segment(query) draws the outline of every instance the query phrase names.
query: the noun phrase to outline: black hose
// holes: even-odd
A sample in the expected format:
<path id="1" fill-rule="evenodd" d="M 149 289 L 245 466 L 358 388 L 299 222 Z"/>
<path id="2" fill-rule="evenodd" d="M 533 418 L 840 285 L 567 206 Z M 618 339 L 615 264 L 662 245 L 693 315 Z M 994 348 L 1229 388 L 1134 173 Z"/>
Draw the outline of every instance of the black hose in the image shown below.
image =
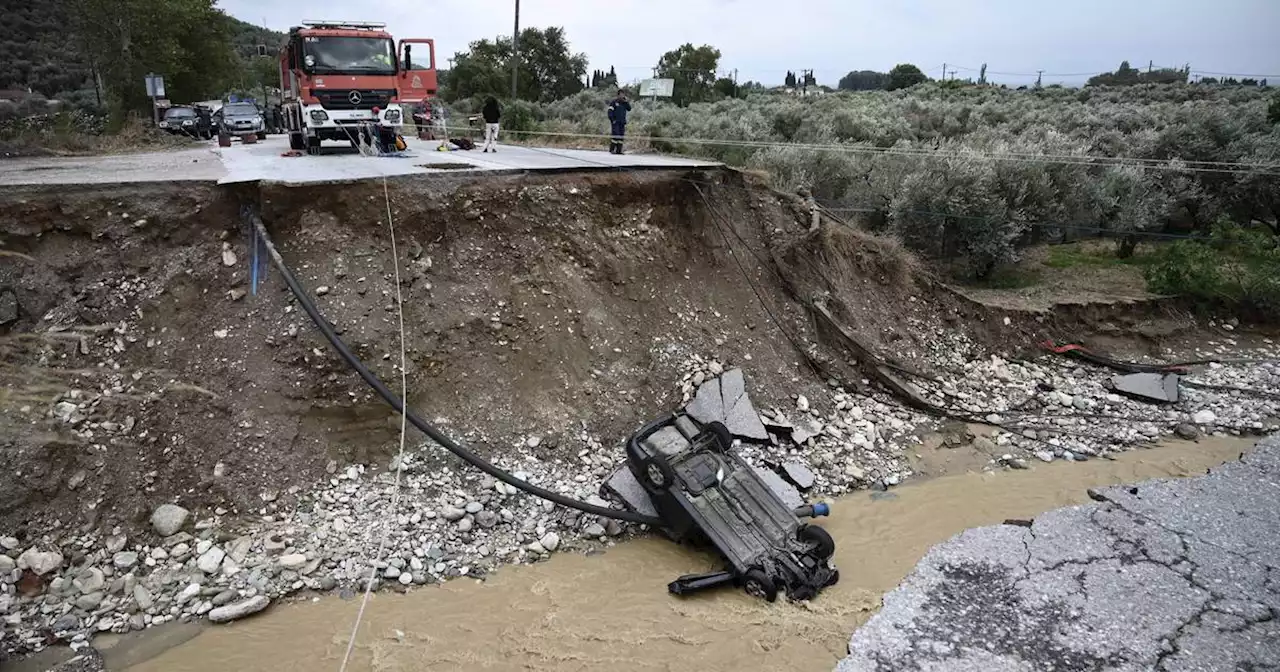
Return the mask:
<path id="1" fill-rule="evenodd" d="M 251 219 L 274 264 L 281 274 L 293 295 L 315 325 L 348 365 L 397 412 L 404 414 L 408 421 L 430 438 L 455 455 L 487 474 L 527 493 L 563 506 L 591 514 L 634 523 L 662 526 L 664 522 L 657 518 L 632 512 L 607 508 L 576 500 L 522 480 L 458 444 L 421 418 L 410 409 L 367 368 L 339 337 L 320 313 L 310 297 L 282 259 L 262 221 L 256 214 L 250 214 Z"/>

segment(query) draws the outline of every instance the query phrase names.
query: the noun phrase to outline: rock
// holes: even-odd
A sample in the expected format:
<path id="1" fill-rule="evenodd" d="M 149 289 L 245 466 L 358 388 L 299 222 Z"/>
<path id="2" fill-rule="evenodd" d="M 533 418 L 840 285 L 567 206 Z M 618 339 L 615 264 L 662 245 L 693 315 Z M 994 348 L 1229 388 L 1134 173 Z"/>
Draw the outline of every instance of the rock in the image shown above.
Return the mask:
<path id="1" fill-rule="evenodd" d="M 16 294 L 12 289 L 6 289 L 0 293 L 0 326 L 12 324 L 18 320 L 19 316 L 19 305 Z"/>
<path id="2" fill-rule="evenodd" d="M 113 555 L 113 565 L 117 568 L 125 570 L 132 568 L 138 563 L 138 553 L 133 551 L 122 551 Z"/>
<path id="3" fill-rule="evenodd" d="M 289 569 L 299 569 L 307 563 L 307 556 L 301 553 L 294 553 L 281 556 L 277 561 L 280 566 Z"/>
<path id="4" fill-rule="evenodd" d="M 123 534 L 109 536 L 105 542 L 105 547 L 108 553 L 113 554 L 122 550 L 123 550 L 127 542 L 127 537 Z"/>
<path id="5" fill-rule="evenodd" d="M 75 588 L 84 594 L 100 591 L 105 587 L 106 583 L 103 572 L 100 569 L 93 567 L 82 570 L 73 581 Z"/>
<path id="6" fill-rule="evenodd" d="M 1053 452 L 1045 450 L 1035 452 L 1036 457 L 1042 461 L 1047 463 L 1053 461 L 1055 456 L 1054 456 Z"/>
<path id="7" fill-rule="evenodd" d="M 235 266 L 237 262 L 237 258 L 234 252 L 231 250 L 229 242 L 223 242 L 223 245 L 221 255 L 221 259 L 224 266 L 229 267 Z"/>
<path id="8" fill-rule="evenodd" d="M 810 403 L 808 399 L 803 395 L 797 395 L 796 404 L 797 410 L 803 413 L 810 411 Z"/>
<path id="9" fill-rule="evenodd" d="M 554 552 L 558 547 L 560 543 L 560 537 L 555 531 L 545 533 L 546 534 L 538 540 L 541 546 L 549 552 Z"/>
<path id="10" fill-rule="evenodd" d="M 1216 422 L 1217 418 L 1216 414 L 1210 410 L 1207 409 L 1198 411 L 1192 415 L 1191 422 L 1197 425 L 1210 425 Z"/>
<path id="11" fill-rule="evenodd" d="M 76 607 L 86 611 L 90 611 L 97 608 L 102 601 L 104 596 L 103 592 L 98 591 L 85 594 L 75 600 Z"/>
<path id="12" fill-rule="evenodd" d="M 492 511 L 485 510 L 475 514 L 475 522 L 483 528 L 490 529 L 497 525 L 501 517 L 496 513 Z"/>
<path id="13" fill-rule="evenodd" d="M 583 533 L 585 536 L 595 538 L 604 536 L 605 530 L 603 526 L 598 523 L 592 523 L 583 528 Z"/>
<path id="14" fill-rule="evenodd" d="M 252 537 L 247 535 L 238 537 L 227 545 L 226 552 L 231 559 L 238 564 L 243 564 L 253 543 Z"/>
<path id="15" fill-rule="evenodd" d="M 859 466 L 850 462 L 844 469 L 844 474 L 849 478 L 856 481 L 860 481 L 865 480 L 866 476 L 865 471 Z"/>
<path id="16" fill-rule="evenodd" d="M 527 545 L 527 549 L 532 552 L 538 554 L 544 554 L 548 551 L 544 548 L 539 541 L 535 541 Z"/>
<path id="17" fill-rule="evenodd" d="M 65 423 L 70 422 L 75 413 L 79 410 L 78 406 L 72 402 L 62 401 L 54 405 L 52 412 L 54 417 Z"/>
<path id="18" fill-rule="evenodd" d="M 526 447 L 532 449 L 536 448 L 540 446 L 542 442 L 542 438 L 538 436 L 531 436 L 526 439 L 525 444 Z"/>
<path id="19" fill-rule="evenodd" d="M 134 600 L 140 609 L 145 611 L 151 609 L 154 603 L 150 590 L 140 583 L 134 586 L 133 593 L 132 593 Z"/>
<path id="20" fill-rule="evenodd" d="M 465 513 L 475 514 L 484 509 L 483 504 L 474 501 L 467 504 L 465 508 Z"/>
<path id="21" fill-rule="evenodd" d="M 75 630 L 80 627 L 80 623 L 79 619 L 76 615 L 68 613 L 55 620 L 50 626 L 50 630 L 56 633 L 61 632 L 65 632 Z"/>
<path id="22" fill-rule="evenodd" d="M 1186 423 L 1181 423 L 1175 427 L 1174 432 L 1177 437 L 1184 440 L 1194 440 L 1200 437 L 1200 432 L 1194 425 Z"/>
<path id="23" fill-rule="evenodd" d="M 42 576 L 60 567 L 64 560 L 62 554 L 56 551 L 40 551 L 33 547 L 19 555 L 16 564 L 18 569 L 29 569 L 38 576 Z"/>
<path id="24" fill-rule="evenodd" d="M 67 487 L 72 490 L 75 490 L 83 484 L 87 477 L 87 472 L 82 469 L 75 472 L 68 480 Z"/>
<path id="25" fill-rule="evenodd" d="M 175 601 L 179 604 L 184 604 L 200 594 L 202 587 L 199 583 L 190 583 L 179 592 L 175 598 Z"/>
<path id="26" fill-rule="evenodd" d="M 465 510 L 452 506 L 446 506 L 441 510 L 441 515 L 446 521 L 455 522 L 463 518 L 466 514 Z"/>
<path id="27" fill-rule="evenodd" d="M 214 623 L 227 623 L 262 611 L 271 603 L 266 595 L 257 595 L 244 601 L 216 608 L 208 612 L 208 619 Z"/>
<path id="28" fill-rule="evenodd" d="M 221 547 L 213 546 L 200 555 L 197 561 L 197 567 L 206 574 L 211 574 L 216 572 L 220 567 L 226 554 Z"/>
<path id="29" fill-rule="evenodd" d="M 611 519 L 606 522 L 605 527 L 606 534 L 612 537 L 621 535 L 624 530 L 618 521 Z"/>
<path id="30" fill-rule="evenodd" d="M 17 538 L 9 536 L 0 537 L 0 549 L 7 550 L 14 550 L 18 547 L 20 543 Z"/>
<path id="31" fill-rule="evenodd" d="M 166 503 L 158 507 L 153 513 L 150 520 L 152 526 L 156 533 L 163 537 L 168 537 L 180 531 L 186 523 L 190 515 L 188 510 L 178 505 Z"/>
<path id="32" fill-rule="evenodd" d="M 457 521 L 457 529 L 461 532 L 469 532 L 473 529 L 474 521 L 472 517 L 468 516 Z"/>
<path id="33" fill-rule="evenodd" d="M 16 567 L 16 561 L 7 555 L 0 554 L 0 583 L 4 582 L 5 577 L 13 571 Z"/>

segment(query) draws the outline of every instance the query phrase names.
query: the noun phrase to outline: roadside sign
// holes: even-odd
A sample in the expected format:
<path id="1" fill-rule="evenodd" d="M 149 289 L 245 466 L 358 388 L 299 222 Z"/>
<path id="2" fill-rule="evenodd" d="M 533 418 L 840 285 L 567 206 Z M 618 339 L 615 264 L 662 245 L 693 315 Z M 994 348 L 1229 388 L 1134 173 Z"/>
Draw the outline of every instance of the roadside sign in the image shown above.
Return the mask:
<path id="1" fill-rule="evenodd" d="M 149 74 L 145 76 L 145 82 L 147 91 L 147 95 L 153 98 L 163 98 L 166 94 L 163 76 L 155 74 Z"/>
<path id="2" fill-rule="evenodd" d="M 647 79 L 641 81 L 639 92 L 639 96 L 658 97 L 670 97 L 673 95 L 674 79 Z"/>

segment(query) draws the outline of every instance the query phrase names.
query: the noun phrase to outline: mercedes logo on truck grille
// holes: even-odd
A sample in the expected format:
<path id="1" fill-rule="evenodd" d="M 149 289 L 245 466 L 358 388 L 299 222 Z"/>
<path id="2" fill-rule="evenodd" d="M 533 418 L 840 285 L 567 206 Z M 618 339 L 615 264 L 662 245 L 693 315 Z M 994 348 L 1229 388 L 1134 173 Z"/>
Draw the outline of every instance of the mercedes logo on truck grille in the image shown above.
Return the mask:
<path id="1" fill-rule="evenodd" d="M 358 105 L 362 102 L 362 97 L 359 91 L 351 91 L 348 95 L 349 102 L 353 105 Z"/>

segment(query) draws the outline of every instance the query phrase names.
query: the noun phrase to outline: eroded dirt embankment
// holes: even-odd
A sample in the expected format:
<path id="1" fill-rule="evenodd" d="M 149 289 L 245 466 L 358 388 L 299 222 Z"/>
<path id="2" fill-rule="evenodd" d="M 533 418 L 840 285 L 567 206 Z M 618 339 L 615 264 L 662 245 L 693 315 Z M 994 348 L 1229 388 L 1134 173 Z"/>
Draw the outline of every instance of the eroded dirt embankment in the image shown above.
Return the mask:
<path id="1" fill-rule="evenodd" d="M 252 290 L 252 247 L 238 208 L 256 201 L 287 261 L 314 292 L 325 315 L 384 380 L 395 380 L 398 355 L 390 248 L 381 183 L 300 188 L 266 187 L 234 193 L 207 185 L 11 190 L 0 196 L 1 282 L 16 298 L 17 316 L 5 326 L 2 409 L 5 462 L 17 467 L 0 500 L 0 528 L 41 535 L 47 523 L 137 528 L 160 501 L 180 501 L 187 507 L 246 512 L 289 501 L 289 487 L 311 483 L 349 462 L 384 464 L 395 443 L 396 418 L 330 353 L 263 257 L 256 295 Z M 694 184 L 673 173 L 391 182 L 389 196 L 399 244 L 412 405 L 484 451 L 500 451 L 536 434 L 547 459 L 571 457 L 587 446 L 577 439 L 583 428 L 614 444 L 646 419 L 679 402 L 679 366 L 695 353 L 748 367 L 763 406 L 780 400 L 767 396 L 816 384 L 797 351 L 761 308 L 761 299 L 802 343 L 810 337 L 809 320 L 793 297 L 813 287 L 787 287 L 762 259 L 805 233 L 803 214 L 791 200 L 749 185 L 735 174 L 696 176 L 728 231 L 711 218 Z M 928 314 L 909 273 L 895 257 L 881 269 L 874 249 L 858 260 L 867 277 L 849 278 L 868 310 L 865 327 L 882 324 L 886 342 L 916 346 L 911 333 L 889 328 L 912 309 Z M 755 285 L 743 282 L 740 261 Z"/>

